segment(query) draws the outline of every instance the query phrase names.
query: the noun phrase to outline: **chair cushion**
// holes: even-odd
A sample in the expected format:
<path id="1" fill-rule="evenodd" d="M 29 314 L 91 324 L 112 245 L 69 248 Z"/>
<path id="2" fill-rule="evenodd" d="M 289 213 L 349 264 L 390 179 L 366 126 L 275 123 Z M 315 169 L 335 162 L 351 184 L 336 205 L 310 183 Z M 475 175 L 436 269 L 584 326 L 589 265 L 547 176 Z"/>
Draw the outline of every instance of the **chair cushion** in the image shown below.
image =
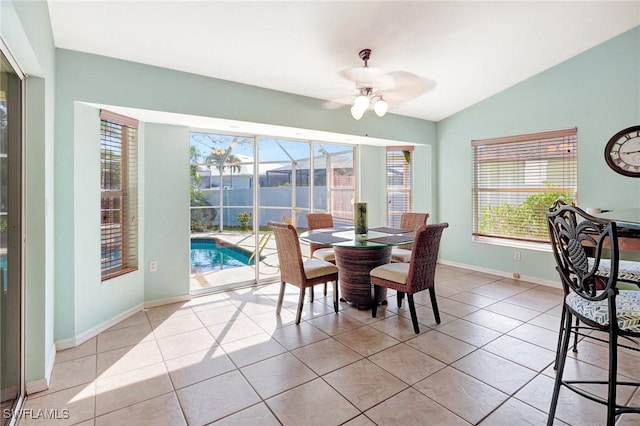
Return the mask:
<path id="1" fill-rule="evenodd" d="M 409 272 L 410 263 L 390 263 L 380 266 L 379 266 L 370 271 L 370 276 L 377 277 L 385 280 L 392 281 L 403 284 L 406 284 Z"/>
<path id="2" fill-rule="evenodd" d="M 391 262 L 398 263 L 409 263 L 411 259 L 411 254 L 412 254 L 411 250 L 394 247 L 392 248 L 391 257 Z"/>
<path id="3" fill-rule="evenodd" d="M 640 283 L 640 262 L 632 261 L 620 260 L 618 266 L 618 280 L 632 282 Z M 599 275 L 605 277 L 609 277 L 611 265 L 610 259 L 601 259 L 597 273 Z M 588 258 L 589 266 L 593 266 L 595 260 L 592 258 Z"/>
<path id="4" fill-rule="evenodd" d="M 303 262 L 303 266 L 305 274 L 308 279 L 319 277 L 325 275 L 333 274 L 338 272 L 338 268 L 333 264 L 322 260 L 316 259 L 308 259 Z"/>
<path id="5" fill-rule="evenodd" d="M 628 290 L 620 290 L 616 298 L 617 320 L 619 328 L 622 330 L 634 332 L 640 332 L 640 291 Z M 595 302 L 587 300 L 572 292 L 566 297 L 565 302 L 569 308 L 577 313 L 606 327 L 609 323 L 608 300 L 604 300 Z"/>
<path id="6" fill-rule="evenodd" d="M 313 258 L 323 260 L 329 262 L 334 262 L 335 260 L 335 253 L 333 248 L 323 248 L 321 249 L 315 250 L 312 255 Z"/>

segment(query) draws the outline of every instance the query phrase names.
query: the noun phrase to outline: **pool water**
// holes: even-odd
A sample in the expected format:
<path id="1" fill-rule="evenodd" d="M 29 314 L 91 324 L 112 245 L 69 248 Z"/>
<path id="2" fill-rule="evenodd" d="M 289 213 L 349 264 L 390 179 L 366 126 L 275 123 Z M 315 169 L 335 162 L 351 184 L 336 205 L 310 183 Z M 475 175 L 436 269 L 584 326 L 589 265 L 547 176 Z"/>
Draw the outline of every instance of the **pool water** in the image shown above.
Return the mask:
<path id="1" fill-rule="evenodd" d="M 3 286 L 2 290 L 7 292 L 8 286 L 8 277 L 7 260 L 7 256 L 5 255 L 0 255 L 0 267 L 2 271 L 3 276 L 2 278 Z"/>
<path id="2" fill-rule="evenodd" d="M 202 273 L 246 266 L 255 264 L 255 257 L 251 259 L 251 252 L 247 250 L 214 238 L 193 238 L 191 242 L 190 256 L 191 274 Z"/>

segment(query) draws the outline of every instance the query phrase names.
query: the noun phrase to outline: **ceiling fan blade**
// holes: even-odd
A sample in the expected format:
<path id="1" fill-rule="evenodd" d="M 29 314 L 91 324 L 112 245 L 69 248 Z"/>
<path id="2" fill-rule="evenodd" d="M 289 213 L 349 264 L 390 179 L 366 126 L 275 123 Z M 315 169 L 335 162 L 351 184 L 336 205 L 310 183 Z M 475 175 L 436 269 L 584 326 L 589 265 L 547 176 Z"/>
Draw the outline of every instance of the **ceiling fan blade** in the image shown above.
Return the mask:
<path id="1" fill-rule="evenodd" d="M 389 88 L 382 88 L 385 99 L 392 99 L 398 101 L 402 101 L 412 99 L 419 96 L 429 90 L 435 87 L 436 83 L 432 80 L 420 77 L 414 74 L 403 71 L 393 71 L 386 74 L 394 82 Z"/>
<path id="2" fill-rule="evenodd" d="M 354 96 L 345 96 L 330 100 L 329 100 L 323 103 L 323 108 L 328 109 L 337 109 L 348 105 L 352 105 L 353 104 Z"/>
<path id="3" fill-rule="evenodd" d="M 356 82 L 359 87 L 374 87 L 378 88 L 383 86 L 387 86 L 393 83 L 393 77 L 388 76 L 388 74 L 378 68 L 372 67 L 357 67 L 343 70 L 339 72 L 341 76 L 351 81 Z"/>

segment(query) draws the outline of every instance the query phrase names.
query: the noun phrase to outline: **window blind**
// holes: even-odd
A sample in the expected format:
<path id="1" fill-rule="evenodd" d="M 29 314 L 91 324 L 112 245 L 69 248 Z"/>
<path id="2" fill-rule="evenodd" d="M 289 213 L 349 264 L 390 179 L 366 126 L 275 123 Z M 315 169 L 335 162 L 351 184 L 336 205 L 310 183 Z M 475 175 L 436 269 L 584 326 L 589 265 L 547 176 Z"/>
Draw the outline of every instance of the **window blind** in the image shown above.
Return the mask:
<path id="1" fill-rule="evenodd" d="M 392 227 L 399 228 L 400 224 L 400 218 L 403 212 L 408 212 L 412 211 L 412 189 L 413 169 L 412 165 L 413 147 L 387 147 L 386 160 L 387 184 L 387 197 L 388 203 L 387 222 L 387 226 Z"/>
<path id="2" fill-rule="evenodd" d="M 100 149 L 101 175 L 101 263 L 102 279 L 104 280 L 138 269 L 138 195 L 137 120 L 102 110 L 101 115 Z"/>
<path id="3" fill-rule="evenodd" d="M 564 198 L 567 203 L 575 201 L 577 188 L 577 128 L 492 139 L 472 141 L 473 161 L 473 236 L 489 237 L 536 242 L 548 242 L 549 238 L 545 215 L 555 199 Z"/>

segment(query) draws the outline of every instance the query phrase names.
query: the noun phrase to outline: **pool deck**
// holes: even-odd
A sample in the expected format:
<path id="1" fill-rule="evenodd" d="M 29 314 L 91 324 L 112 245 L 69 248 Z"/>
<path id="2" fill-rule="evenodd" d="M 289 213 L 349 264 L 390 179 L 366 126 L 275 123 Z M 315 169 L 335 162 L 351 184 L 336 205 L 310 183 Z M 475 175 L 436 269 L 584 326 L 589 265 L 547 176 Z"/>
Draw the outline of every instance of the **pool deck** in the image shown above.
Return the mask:
<path id="1" fill-rule="evenodd" d="M 236 286 L 251 285 L 255 284 L 256 267 L 252 265 L 239 267 L 190 275 L 190 290 L 193 295 L 209 292 L 221 291 Z M 264 256 L 259 267 L 260 272 L 259 277 L 259 282 L 274 282 L 279 280 L 279 273 L 278 260 L 275 239 L 272 235 L 267 241 L 265 233 L 261 233 L 259 238 L 265 238 L 260 255 Z M 191 234 L 191 238 L 216 238 L 243 248 L 251 252 L 255 251 L 254 233 L 223 232 Z M 308 244 L 301 244 L 302 255 L 308 258 L 309 248 Z"/>

